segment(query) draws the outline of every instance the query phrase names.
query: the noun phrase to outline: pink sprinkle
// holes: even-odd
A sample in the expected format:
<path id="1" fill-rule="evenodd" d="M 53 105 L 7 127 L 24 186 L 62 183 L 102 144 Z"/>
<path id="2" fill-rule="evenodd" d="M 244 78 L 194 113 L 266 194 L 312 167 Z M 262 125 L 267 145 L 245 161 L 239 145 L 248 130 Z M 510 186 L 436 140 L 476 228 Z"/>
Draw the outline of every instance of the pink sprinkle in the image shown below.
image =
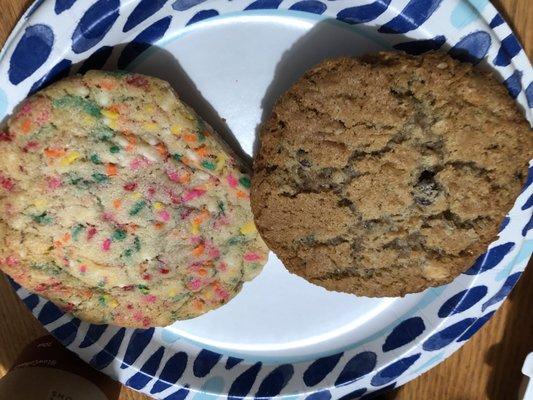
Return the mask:
<path id="1" fill-rule="evenodd" d="M 107 238 L 109 239 L 104 240 L 103 244 L 102 245 L 102 249 L 105 251 L 109 251 L 110 249 L 111 243 L 111 239 Z"/>
<path id="2" fill-rule="evenodd" d="M 228 184 L 233 188 L 237 187 L 238 182 L 236 178 L 231 175 L 228 175 L 227 178 Z"/>
<path id="3" fill-rule="evenodd" d="M 31 140 L 30 142 L 29 140 L 23 148 L 23 151 L 26 152 L 31 151 L 29 150 L 34 150 L 39 146 L 39 142 Z"/>
<path id="4" fill-rule="evenodd" d="M 216 288 L 215 291 L 219 298 L 225 300 L 229 297 L 229 293 L 224 289 L 220 287 L 218 288 Z"/>
<path id="5" fill-rule="evenodd" d="M 201 197 L 206 191 L 201 189 L 193 189 L 188 191 L 183 195 L 182 200 L 185 202 Z"/>
<path id="6" fill-rule="evenodd" d="M 102 215 L 102 219 L 105 221 L 112 221 L 114 220 L 114 216 L 113 213 L 108 212 L 104 212 Z"/>
<path id="7" fill-rule="evenodd" d="M 140 168 L 141 164 L 141 159 L 137 158 L 136 158 L 130 162 L 130 168 L 131 170 L 135 170 L 139 168 Z"/>
<path id="8" fill-rule="evenodd" d="M 158 297 L 152 294 L 149 294 L 144 296 L 144 300 L 149 303 L 154 303 L 156 300 L 157 298 Z"/>
<path id="9" fill-rule="evenodd" d="M 48 188 L 54 190 L 60 187 L 62 183 L 60 178 L 58 177 L 50 177 L 48 181 Z"/>
<path id="10" fill-rule="evenodd" d="M 261 256 L 256 253 L 252 252 L 249 252 L 244 255 L 244 260 L 249 261 L 256 261 L 261 259 Z"/>
<path id="11" fill-rule="evenodd" d="M 201 287 L 201 283 L 200 279 L 192 279 L 187 285 L 187 287 L 191 290 L 197 290 Z"/>
<path id="12" fill-rule="evenodd" d="M 218 265 L 218 270 L 222 272 L 225 272 L 227 269 L 227 264 L 224 262 L 220 262 Z"/>
<path id="13" fill-rule="evenodd" d="M 12 256 L 8 256 L 5 261 L 8 266 L 13 267 L 17 265 L 18 263 L 18 259 L 16 257 Z"/>
<path id="14" fill-rule="evenodd" d="M 214 247 L 210 247 L 208 251 L 208 254 L 210 258 L 218 258 L 220 256 L 220 252 L 218 248 Z"/>
<path id="15" fill-rule="evenodd" d="M 14 182 L 9 178 L 4 177 L 0 176 L 0 185 L 5 189 L 9 191 L 11 191 L 14 187 Z"/>
<path id="16" fill-rule="evenodd" d="M 79 266 L 79 269 L 81 273 L 86 273 L 87 269 L 87 266 L 83 264 Z"/>
<path id="17" fill-rule="evenodd" d="M 20 110 L 20 114 L 25 114 L 29 113 L 32 109 L 32 107 L 29 100 L 22 105 L 22 106 Z"/>
<path id="18" fill-rule="evenodd" d="M 34 291 L 38 292 L 42 292 L 43 291 L 47 288 L 46 284 L 42 283 L 38 284 L 34 289 Z"/>
<path id="19" fill-rule="evenodd" d="M 96 228 L 94 227 L 90 227 L 87 232 L 87 240 L 89 240 L 93 238 L 97 232 Z"/>
<path id="20" fill-rule="evenodd" d="M 178 173 L 179 172 L 173 171 L 166 171 L 166 173 L 170 180 L 174 182 L 178 182 L 180 181 L 180 177 Z"/>
<path id="21" fill-rule="evenodd" d="M 133 318 L 137 321 L 141 321 L 144 317 L 143 313 L 141 311 L 137 311 L 133 314 Z"/>
<path id="22" fill-rule="evenodd" d="M 158 215 L 162 221 L 167 222 L 170 220 L 170 215 L 167 210 L 163 210 L 159 212 Z"/>
<path id="23" fill-rule="evenodd" d="M 153 187 L 149 187 L 148 190 L 148 196 L 146 196 L 150 199 L 152 199 L 156 192 L 156 189 Z"/>

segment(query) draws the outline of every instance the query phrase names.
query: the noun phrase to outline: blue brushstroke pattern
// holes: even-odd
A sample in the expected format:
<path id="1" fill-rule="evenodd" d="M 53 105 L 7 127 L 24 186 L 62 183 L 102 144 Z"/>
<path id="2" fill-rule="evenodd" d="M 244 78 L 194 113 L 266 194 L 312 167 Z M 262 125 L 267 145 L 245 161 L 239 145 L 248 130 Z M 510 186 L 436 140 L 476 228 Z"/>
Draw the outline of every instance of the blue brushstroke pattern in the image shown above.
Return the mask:
<path id="1" fill-rule="evenodd" d="M 476 64 L 480 62 L 485 56 L 490 48 L 491 40 L 490 35 L 484 31 L 477 31 L 467 35 L 460 40 L 449 52 L 451 56 L 461 61 Z"/>
<path id="2" fill-rule="evenodd" d="M 506 87 L 510 96 L 514 99 L 517 97 L 522 89 L 521 82 L 522 72 L 516 69 L 510 77 L 506 79 L 503 83 Z"/>
<path id="3" fill-rule="evenodd" d="M 422 353 L 419 353 L 414 355 L 403 358 L 389 365 L 377 373 L 371 380 L 371 386 L 380 386 L 388 384 L 394 380 L 401 375 L 419 359 Z"/>
<path id="4" fill-rule="evenodd" d="M 247 370 L 237 377 L 232 384 L 228 392 L 228 400 L 239 400 L 247 395 L 252 387 L 259 372 L 261 370 L 262 364 L 261 362 L 257 362 Z"/>
<path id="5" fill-rule="evenodd" d="M 119 69 L 126 69 L 129 64 L 142 53 L 148 49 L 151 45 L 163 37 L 166 31 L 168 30 L 172 17 L 168 16 L 149 26 L 138 35 L 129 43 L 125 47 L 120 56 L 117 63 Z"/>
<path id="6" fill-rule="evenodd" d="M 416 29 L 428 19 L 438 8 L 442 1 L 443 0 L 411 0 L 400 13 L 400 14 L 379 28 L 378 31 L 382 33 L 405 33 Z"/>
<path id="7" fill-rule="evenodd" d="M 29 92 L 30 95 L 45 87 L 54 82 L 65 77 L 69 74 L 72 63 L 69 59 L 64 59 L 58 63 L 50 69 L 50 71 L 32 85 Z"/>
<path id="8" fill-rule="evenodd" d="M 55 305 L 51 302 L 46 302 L 45 304 L 39 313 L 38 317 L 37 317 L 40 322 L 44 325 L 50 324 L 65 314 Z"/>
<path id="9" fill-rule="evenodd" d="M 256 0 L 246 7 L 244 10 L 256 10 L 273 9 L 277 9 L 279 6 L 282 0 Z"/>
<path id="10" fill-rule="evenodd" d="M 51 331 L 51 333 L 63 346 L 67 346 L 71 344 L 75 340 L 80 322 L 80 320 L 74 317 L 72 320 L 66 323 Z"/>
<path id="11" fill-rule="evenodd" d="M 518 272 L 509 276 L 505 281 L 499 291 L 482 305 L 482 313 L 489 307 L 501 301 L 506 298 L 521 276 L 522 272 Z"/>
<path id="12" fill-rule="evenodd" d="M 281 391 L 288 383 L 292 377 L 294 373 L 294 367 L 290 364 L 284 364 L 277 367 L 267 375 L 261 383 L 257 392 L 255 396 L 257 398 L 268 398 L 273 397 L 278 395 Z"/>
<path id="13" fill-rule="evenodd" d="M 29 310 L 32 311 L 36 307 L 39 302 L 39 299 L 37 295 L 33 294 L 32 294 L 27 297 L 23 299 L 23 301 L 27 308 L 31 309 Z"/>
<path id="14" fill-rule="evenodd" d="M 319 1 L 315 0 L 304 0 L 296 3 L 291 6 L 288 10 L 307 12 L 320 15 L 327 9 L 327 6 L 323 3 Z"/>
<path id="15" fill-rule="evenodd" d="M 339 400 L 352 400 L 360 398 L 363 394 L 367 392 L 367 389 L 365 388 L 359 388 L 341 397 Z"/>
<path id="16" fill-rule="evenodd" d="M 196 13 L 186 24 L 186 26 L 188 26 L 198 22 L 204 20 L 215 17 L 219 15 L 218 11 L 213 9 L 209 9 L 211 10 L 203 10 Z"/>
<path id="17" fill-rule="evenodd" d="M 506 216 L 503 220 L 501 224 L 500 223 L 499 232 L 500 233 L 506 228 L 510 221 L 510 217 L 508 216 Z"/>
<path id="18" fill-rule="evenodd" d="M 141 23 L 154 14 L 158 11 L 166 4 L 167 0 L 140 0 L 137 5 L 128 17 L 128 18 L 123 28 L 123 32 L 127 32 L 134 28 Z"/>
<path id="19" fill-rule="evenodd" d="M 484 272 L 493 268 L 502 261 L 503 258 L 514 248 L 515 244 L 514 242 L 508 242 L 503 244 L 490 248 L 488 252 L 478 257 L 473 266 L 464 273 L 468 275 L 475 275 Z"/>
<path id="20" fill-rule="evenodd" d="M 86 348 L 99 341 L 101 337 L 108 327 L 108 325 L 97 325 L 91 324 L 93 325 L 90 325 L 82 342 L 79 347 L 82 348 Z"/>
<path id="21" fill-rule="evenodd" d="M 351 24 L 358 24 L 368 22 L 374 20 L 386 11 L 391 1 L 392 0 L 378 0 L 369 4 L 345 8 L 340 11 L 337 15 L 337 19 L 346 23 Z"/>
<path id="22" fill-rule="evenodd" d="M 226 361 L 225 368 L 229 370 L 230 369 L 237 365 L 244 360 L 240 358 L 231 357 L 230 355 Z"/>
<path id="23" fill-rule="evenodd" d="M 83 74 L 90 70 L 97 70 L 102 69 L 107 61 L 111 55 L 114 47 L 108 46 L 103 46 L 96 51 L 87 58 L 81 66 L 78 71 L 78 73 Z"/>
<path id="24" fill-rule="evenodd" d="M 527 87 L 525 91 L 527 102 L 529 108 L 533 108 L 533 82 L 531 82 Z"/>
<path id="25" fill-rule="evenodd" d="M 307 400 L 330 400 L 332 396 L 331 397 L 331 392 L 327 391 L 329 390 L 324 390 L 322 391 L 316 392 L 311 394 L 304 399 Z"/>
<path id="26" fill-rule="evenodd" d="M 506 66 L 510 64 L 512 58 L 518 54 L 522 48 L 516 37 L 512 33 L 502 40 L 500 48 L 496 57 L 494 58 L 493 63 L 498 66 Z"/>
<path id="27" fill-rule="evenodd" d="M 197 5 L 202 3 L 207 0 L 178 0 L 173 3 L 172 8 L 178 11 L 184 11 L 189 9 Z"/>
<path id="28" fill-rule="evenodd" d="M 81 18 L 72 36 L 72 48 L 74 52 L 78 54 L 86 51 L 93 47 L 102 40 L 112 27 L 119 16 L 120 0 L 99 0 L 90 7 Z"/>
<path id="29" fill-rule="evenodd" d="M 194 361 L 193 366 L 193 372 L 196 377 L 205 377 L 212 369 L 218 362 L 221 358 L 223 356 L 219 353 L 214 352 L 209 350 L 203 349 L 199 353 Z"/>
<path id="30" fill-rule="evenodd" d="M 77 0 L 56 0 L 54 10 L 57 15 L 58 15 L 67 10 L 71 8 L 76 1 Z"/>
<path id="31" fill-rule="evenodd" d="M 405 320 L 398 324 L 387 337 L 382 347 L 383 351 L 386 352 L 399 348 L 406 344 L 411 342 L 424 332 L 425 326 L 423 319 L 417 316 Z"/>
<path id="32" fill-rule="evenodd" d="M 335 386 L 340 386 L 348 384 L 357 380 L 369 373 L 372 372 L 376 365 L 377 357 L 375 353 L 370 351 L 366 351 L 358 354 L 349 360 L 341 372 L 335 383 Z"/>
<path id="33" fill-rule="evenodd" d="M 524 226 L 521 232 L 522 236 L 524 237 L 528 234 L 529 230 L 532 230 L 533 228 L 533 213 L 531 217 L 529 220 Z M 530 199 L 533 199 L 533 194 L 531 198 L 530 196 Z"/>
<path id="34" fill-rule="evenodd" d="M 54 34 L 52 30 L 49 26 L 42 24 L 36 24 L 26 28 L 22 37 L 17 44 L 10 59 L 8 73 L 9 79 L 12 84 L 16 85 L 23 81 L 31 75 L 40 67 L 45 63 L 51 53 L 54 42 Z"/>
<path id="35" fill-rule="evenodd" d="M 463 312 L 474 306 L 476 304 L 486 295 L 488 290 L 486 286 L 480 285 L 471 288 L 460 292 L 451 297 L 446 301 L 442 305 L 438 312 L 438 316 L 441 318 L 449 317 L 448 316 Z"/>
<path id="36" fill-rule="evenodd" d="M 153 378 L 157 371 L 161 362 L 161 360 L 164 354 L 164 347 L 161 346 L 157 351 L 153 353 L 149 359 L 143 364 L 139 372 L 136 373 L 132 376 L 126 381 L 125 385 L 134 389 L 139 390 L 145 387 L 152 378 Z"/>
<path id="37" fill-rule="evenodd" d="M 177 382 L 184 372 L 186 368 L 188 358 L 186 352 L 178 352 L 169 358 L 158 377 L 158 382 L 157 380 L 150 392 L 151 394 L 155 394 L 160 392 L 166 389 Z"/>
<path id="38" fill-rule="evenodd" d="M 479 318 L 464 332 L 462 336 L 457 339 L 457 342 L 462 342 L 468 340 L 487 322 L 492 316 L 495 312 L 496 311 L 492 311 Z"/>
<path id="39" fill-rule="evenodd" d="M 445 328 L 429 337 L 423 344 L 423 349 L 427 351 L 432 351 L 439 350 L 448 345 L 458 338 L 460 336 L 475 322 L 475 318 L 467 318 Z"/>
<path id="40" fill-rule="evenodd" d="M 190 391 L 186 388 L 183 388 L 165 397 L 164 400 L 183 400 L 188 396 L 189 392 Z"/>
<path id="41" fill-rule="evenodd" d="M 491 21 L 489 25 L 492 29 L 504 23 L 504 21 L 501 15 L 497 13 Z"/>
<path id="42" fill-rule="evenodd" d="M 343 353 L 340 353 L 329 356 L 323 357 L 319 359 L 314 361 L 306 370 L 303 375 L 303 379 L 305 384 L 310 387 L 315 385 L 322 381 L 336 366 L 343 355 Z"/>
<path id="43" fill-rule="evenodd" d="M 103 349 L 92 357 L 92 358 L 89 362 L 90 365 L 97 369 L 102 369 L 108 366 L 115 358 L 119 350 L 125 334 L 125 328 L 121 328 L 109 341 Z"/>
<path id="44" fill-rule="evenodd" d="M 154 332 L 154 328 L 150 328 L 148 329 L 135 329 L 132 334 L 125 352 L 124 358 L 120 368 L 124 369 L 134 364 L 134 363 L 150 342 L 153 336 Z"/>
<path id="45" fill-rule="evenodd" d="M 445 36 L 440 35 L 430 39 L 422 40 L 418 40 L 407 42 L 399 43 L 393 46 L 395 49 L 399 50 L 404 51 L 409 54 L 415 55 L 419 55 L 429 51 L 439 50 L 446 41 Z"/>

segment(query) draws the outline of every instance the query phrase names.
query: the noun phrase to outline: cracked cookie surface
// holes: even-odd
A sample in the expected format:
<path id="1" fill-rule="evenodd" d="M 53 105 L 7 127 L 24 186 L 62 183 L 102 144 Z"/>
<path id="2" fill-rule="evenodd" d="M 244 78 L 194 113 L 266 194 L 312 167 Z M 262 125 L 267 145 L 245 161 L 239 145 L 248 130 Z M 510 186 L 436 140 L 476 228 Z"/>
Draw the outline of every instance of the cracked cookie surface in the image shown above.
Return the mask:
<path id="1" fill-rule="evenodd" d="M 29 290 L 49 298 L 64 309 L 87 321 L 135 327 L 161 326 L 202 314 L 225 303 L 238 293 L 243 283 L 257 275 L 266 261 L 268 250 L 256 231 L 249 203 L 250 180 L 235 158 L 226 152 L 212 130 L 181 102 L 168 83 L 158 79 L 135 74 L 90 71 L 86 75 L 67 78 L 26 99 L 9 121 L 7 131 L 0 133 L 0 268 Z"/>
<path id="2" fill-rule="evenodd" d="M 447 283 L 469 267 L 495 237 L 505 213 L 510 210 L 524 181 L 533 147 L 533 133 L 505 89 L 492 75 L 455 60 L 442 53 L 430 53 L 417 57 L 396 53 L 381 53 L 362 57 L 327 60 L 309 71 L 279 99 L 260 134 L 261 148 L 254 162 L 251 198 L 256 224 L 264 240 L 281 259 L 288 270 L 330 290 L 366 296 L 396 296 Z"/>

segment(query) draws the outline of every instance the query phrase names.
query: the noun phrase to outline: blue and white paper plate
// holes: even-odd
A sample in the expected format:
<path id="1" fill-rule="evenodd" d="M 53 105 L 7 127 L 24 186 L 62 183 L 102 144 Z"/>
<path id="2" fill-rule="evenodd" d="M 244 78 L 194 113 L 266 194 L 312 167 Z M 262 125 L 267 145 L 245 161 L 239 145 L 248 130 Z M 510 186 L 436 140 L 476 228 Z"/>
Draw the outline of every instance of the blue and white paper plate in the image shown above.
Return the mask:
<path id="1" fill-rule="evenodd" d="M 0 120 L 4 119 L 23 98 L 55 79 L 89 69 L 127 69 L 167 79 L 191 106 L 229 140 L 235 149 L 252 155 L 258 126 L 269 113 L 274 100 L 307 69 L 328 56 L 355 55 L 387 49 L 397 49 L 417 54 L 434 49 L 449 51 L 454 56 L 494 70 L 521 107 L 528 121 L 533 122 L 533 70 L 516 37 L 488 0 L 170 0 L 38 0 L 21 19 L 0 54 Z M 251 397 L 322 400 L 371 396 L 403 384 L 435 366 L 459 348 L 490 319 L 520 277 L 533 250 L 533 165 L 525 188 L 501 226 L 499 237 L 469 270 L 448 285 L 400 298 L 369 299 L 329 292 L 288 273 L 273 253 L 263 273 L 251 283 L 229 304 L 204 316 L 163 328 L 141 330 L 87 324 L 60 311 L 53 304 L 15 285 L 19 296 L 50 332 L 87 362 L 130 387 L 159 399 L 203 399 Z"/>

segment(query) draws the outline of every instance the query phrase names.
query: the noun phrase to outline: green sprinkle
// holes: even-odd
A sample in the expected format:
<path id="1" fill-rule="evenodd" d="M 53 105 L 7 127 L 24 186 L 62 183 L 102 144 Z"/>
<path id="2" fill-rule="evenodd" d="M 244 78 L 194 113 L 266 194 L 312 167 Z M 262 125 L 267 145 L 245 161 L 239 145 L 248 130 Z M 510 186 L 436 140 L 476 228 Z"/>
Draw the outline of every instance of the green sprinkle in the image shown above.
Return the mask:
<path id="1" fill-rule="evenodd" d="M 201 165 L 207 169 L 210 170 L 214 170 L 215 168 L 215 164 L 209 161 L 203 161 Z"/>
<path id="2" fill-rule="evenodd" d="M 95 117 L 101 117 L 100 108 L 96 103 L 92 101 L 77 96 L 73 96 L 67 95 L 53 101 L 53 106 L 57 108 L 62 108 L 69 107 L 82 109 L 86 113 Z"/>
<path id="3" fill-rule="evenodd" d="M 105 306 L 106 304 L 106 300 L 104 296 L 100 296 L 98 299 L 98 302 L 101 304 L 99 305 Z"/>
<path id="4" fill-rule="evenodd" d="M 104 182 L 108 180 L 108 178 L 106 175 L 99 173 L 93 173 L 92 176 L 95 182 L 100 183 Z"/>
<path id="5" fill-rule="evenodd" d="M 80 224 L 78 224 L 72 228 L 72 236 L 73 240 L 77 241 L 79 237 L 79 234 L 85 229 L 84 225 Z"/>
<path id="6" fill-rule="evenodd" d="M 219 201 L 217 204 L 218 208 L 221 213 L 224 213 L 225 211 L 225 206 L 223 201 Z"/>
<path id="7" fill-rule="evenodd" d="M 92 154 L 90 157 L 91 162 L 98 165 L 102 163 L 98 155 L 96 154 Z"/>
<path id="8" fill-rule="evenodd" d="M 114 145 L 109 148 L 109 151 L 114 154 L 118 153 L 120 151 L 120 147 L 116 145 Z"/>
<path id="9" fill-rule="evenodd" d="M 126 237 L 126 231 L 119 229 L 114 231 L 112 238 L 115 240 L 120 241 L 125 239 Z"/>
<path id="10" fill-rule="evenodd" d="M 246 188 L 250 188 L 251 184 L 250 178 L 246 176 L 242 176 L 239 180 L 239 182 L 242 186 Z"/>
<path id="11" fill-rule="evenodd" d="M 131 257 L 131 256 L 133 252 L 133 250 L 131 249 L 126 249 L 123 253 L 124 256 L 127 257 Z"/>
<path id="12" fill-rule="evenodd" d="M 130 216 L 134 216 L 136 215 L 145 207 L 146 203 L 144 200 L 141 200 L 135 203 L 134 204 L 129 213 Z"/>
<path id="13" fill-rule="evenodd" d="M 205 136 L 202 131 L 198 131 L 197 134 L 197 135 L 199 142 L 201 142 L 205 140 Z"/>
<path id="14" fill-rule="evenodd" d="M 134 239 L 134 245 L 135 249 L 137 252 L 140 251 L 141 247 L 141 243 L 139 238 L 136 236 Z"/>
<path id="15" fill-rule="evenodd" d="M 52 221 L 52 217 L 45 212 L 44 212 L 41 214 L 32 216 L 33 221 L 39 224 L 44 225 L 50 224 Z"/>
<path id="16" fill-rule="evenodd" d="M 173 160 L 180 161 L 182 157 L 183 156 L 177 153 L 176 153 L 171 156 L 175 159 Z"/>
<path id="17" fill-rule="evenodd" d="M 91 133 L 99 140 L 104 142 L 109 140 L 115 136 L 115 132 L 113 130 L 106 126 L 102 125 L 103 126 L 100 126 Z"/>
<path id="18" fill-rule="evenodd" d="M 237 236 L 232 237 L 226 242 L 230 245 L 234 245 L 245 242 L 246 239 L 245 239 L 244 235 L 239 235 Z"/>
<path id="19" fill-rule="evenodd" d="M 149 289 L 148 286 L 142 284 L 138 284 L 140 285 L 137 285 L 137 287 L 141 292 L 143 294 L 147 294 L 149 293 Z"/>

